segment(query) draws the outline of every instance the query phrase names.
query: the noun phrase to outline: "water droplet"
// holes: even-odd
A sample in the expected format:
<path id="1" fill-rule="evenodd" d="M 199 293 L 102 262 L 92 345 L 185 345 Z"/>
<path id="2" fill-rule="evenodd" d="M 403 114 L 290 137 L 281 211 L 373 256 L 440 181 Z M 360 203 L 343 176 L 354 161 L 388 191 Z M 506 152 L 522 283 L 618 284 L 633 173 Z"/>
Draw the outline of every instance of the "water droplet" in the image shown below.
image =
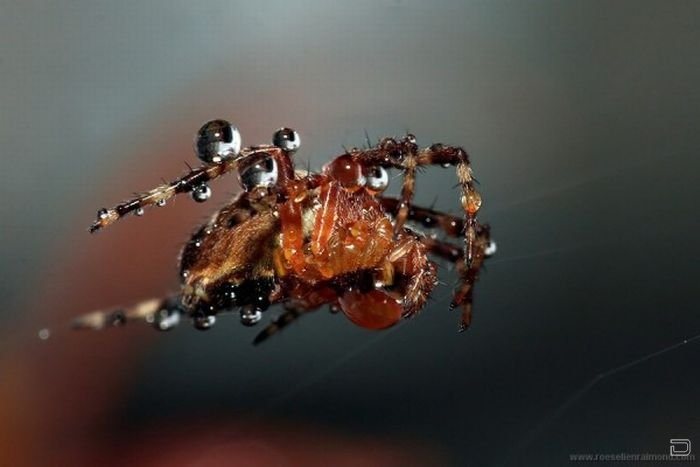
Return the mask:
<path id="1" fill-rule="evenodd" d="M 261 159 L 256 163 L 246 168 L 239 172 L 239 181 L 241 185 L 246 191 L 250 192 L 258 188 L 268 188 L 273 186 L 277 183 L 278 177 L 278 168 L 277 163 L 271 155 L 267 153 L 260 153 Z"/>
<path id="2" fill-rule="evenodd" d="M 207 201 L 212 195 L 212 191 L 210 187 L 205 183 L 204 183 L 196 187 L 195 187 L 191 193 L 192 199 L 197 202 L 200 203 Z"/>
<path id="3" fill-rule="evenodd" d="M 378 193 L 384 191 L 388 187 L 389 181 L 389 177 L 388 173 L 386 169 L 380 166 L 376 166 L 363 170 L 363 174 L 366 179 L 366 184 L 367 188 L 373 192 Z"/>
<path id="4" fill-rule="evenodd" d="M 107 209 L 103 208 L 97 211 L 97 218 L 101 220 L 107 219 L 109 216 L 109 212 Z"/>
<path id="5" fill-rule="evenodd" d="M 198 248 L 201 247 L 202 243 L 203 242 L 199 239 L 198 239 L 194 241 L 194 246 Z"/>
<path id="6" fill-rule="evenodd" d="M 156 203 L 157 206 L 160 207 L 164 207 L 166 204 L 166 200 L 164 199 L 159 199 Z"/>
<path id="7" fill-rule="evenodd" d="M 180 323 L 181 315 L 179 310 L 175 309 L 160 309 L 154 316 L 153 322 L 153 326 L 158 330 L 163 331 L 167 331 L 171 330 Z"/>
<path id="8" fill-rule="evenodd" d="M 203 315 L 198 315 L 193 317 L 193 325 L 196 329 L 201 330 L 208 330 L 212 328 L 216 321 L 216 317 L 212 315 L 205 315 L 201 314 Z"/>
<path id="9" fill-rule="evenodd" d="M 42 340 L 47 340 L 50 336 L 51 335 L 51 331 L 47 328 L 44 328 L 38 331 L 38 337 Z"/>
<path id="10" fill-rule="evenodd" d="M 485 256 L 489 257 L 494 255 L 495 254 L 497 250 L 497 246 L 496 242 L 492 240 L 487 246 L 484 251 Z"/>
<path id="11" fill-rule="evenodd" d="M 449 168 L 453 165 L 452 164 L 448 162 L 445 162 L 440 165 L 444 168 Z"/>
<path id="12" fill-rule="evenodd" d="M 144 208 L 140 207 L 134 211 L 134 214 L 137 216 L 142 216 L 146 213 L 145 212 Z"/>
<path id="13" fill-rule="evenodd" d="M 404 137 L 404 141 L 411 144 L 416 144 L 417 142 L 415 135 L 409 133 Z"/>
<path id="14" fill-rule="evenodd" d="M 282 149 L 288 152 L 294 152 L 298 150 L 300 146 L 300 137 L 299 133 L 294 130 L 290 128 L 280 128 L 274 133 L 273 138 L 273 145 Z"/>
<path id="15" fill-rule="evenodd" d="M 256 324 L 261 320 L 262 316 L 262 312 L 260 310 L 247 307 L 242 309 L 241 308 L 240 317 L 241 323 L 246 326 L 252 326 Z"/>
<path id="16" fill-rule="evenodd" d="M 219 119 L 210 121 L 204 124 L 199 130 L 196 136 L 194 145 L 196 154 L 205 164 L 220 163 L 224 160 L 235 157 L 240 153 L 242 142 L 240 133 L 237 128 L 227 121 Z"/>

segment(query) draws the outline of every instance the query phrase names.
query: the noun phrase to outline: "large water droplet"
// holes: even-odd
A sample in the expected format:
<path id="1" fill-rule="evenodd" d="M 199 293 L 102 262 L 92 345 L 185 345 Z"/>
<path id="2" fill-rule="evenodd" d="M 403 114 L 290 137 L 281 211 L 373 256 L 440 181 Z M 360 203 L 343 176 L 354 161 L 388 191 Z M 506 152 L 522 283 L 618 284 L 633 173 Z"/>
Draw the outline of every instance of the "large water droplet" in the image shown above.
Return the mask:
<path id="1" fill-rule="evenodd" d="M 274 133 L 273 138 L 273 142 L 274 146 L 278 147 L 286 151 L 290 152 L 294 152 L 298 150 L 300 146 L 300 137 L 299 133 L 294 130 L 290 128 L 280 128 Z"/>
<path id="2" fill-rule="evenodd" d="M 274 186 L 277 182 L 278 178 L 278 168 L 277 163 L 271 155 L 265 153 L 265 156 L 253 165 L 245 168 L 239 174 L 239 180 L 243 188 L 248 192 L 260 187 L 267 188 Z"/>
<path id="3" fill-rule="evenodd" d="M 219 163 L 226 159 L 235 157 L 239 154 L 242 142 L 239 130 L 229 122 L 220 119 L 210 121 L 206 123 L 201 127 L 196 136 L 194 145 L 196 154 L 200 160 L 207 164 Z"/>
<path id="4" fill-rule="evenodd" d="M 211 188 L 205 183 L 195 187 L 191 193 L 193 200 L 199 203 L 204 202 L 211 198 L 212 194 Z"/>

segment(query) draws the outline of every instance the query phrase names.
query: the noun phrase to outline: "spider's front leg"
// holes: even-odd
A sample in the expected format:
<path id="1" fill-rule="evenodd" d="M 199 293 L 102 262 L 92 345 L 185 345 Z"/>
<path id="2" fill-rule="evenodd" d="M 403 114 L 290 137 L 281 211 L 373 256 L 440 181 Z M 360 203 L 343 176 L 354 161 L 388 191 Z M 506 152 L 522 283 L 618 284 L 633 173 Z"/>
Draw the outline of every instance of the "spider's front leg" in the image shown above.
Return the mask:
<path id="1" fill-rule="evenodd" d="M 210 197 L 210 190 L 206 184 L 210 180 L 216 178 L 236 168 L 236 161 L 230 160 L 217 165 L 205 166 L 192 170 L 187 174 L 167 184 L 162 185 L 109 209 L 105 208 L 98 210 L 97 217 L 89 229 L 92 233 L 113 223 L 132 212 L 138 215 L 143 215 L 144 208 L 155 205 L 164 206 L 167 200 L 180 193 L 191 192 L 197 201 L 204 201 Z"/>
<path id="2" fill-rule="evenodd" d="M 467 152 L 463 148 L 436 144 L 421 151 L 416 158 L 418 166 L 431 165 L 456 166 L 457 177 L 462 190 L 461 202 L 465 215 L 465 224 L 463 228 L 464 236 L 464 261 L 468 270 L 473 268 L 477 252 L 476 244 L 478 223 L 476 217 L 482 203 L 481 198 L 474 185 L 474 180 Z"/>
<path id="3" fill-rule="evenodd" d="M 181 193 L 191 193 L 194 200 L 201 203 L 211 197 L 211 191 L 207 183 L 232 171 L 237 170 L 245 159 L 254 159 L 258 156 L 279 154 L 284 150 L 274 146 L 262 146 L 241 149 L 241 139 L 238 130 L 229 123 L 223 120 L 213 120 L 203 125 L 199 131 L 195 140 L 195 149 L 198 157 L 205 164 L 200 167 L 191 170 L 183 176 L 171 182 L 161 185 L 110 209 L 104 208 L 98 211 L 97 218 L 90 227 L 90 232 L 94 232 L 111 224 L 130 213 L 142 215 L 146 207 L 154 206 L 164 206 L 169 199 Z"/>
<path id="4" fill-rule="evenodd" d="M 394 228 L 394 235 L 398 236 L 402 230 L 412 208 L 412 200 L 415 189 L 416 172 L 419 167 L 431 165 L 456 166 L 457 177 L 462 191 L 461 201 L 465 214 L 463 225 L 464 241 L 464 260 L 468 269 L 475 258 L 475 247 L 477 224 L 476 215 L 481 206 L 481 198 L 474 185 L 474 180 L 467 152 L 459 147 L 437 144 L 425 149 L 419 150 L 414 135 L 408 134 L 399 141 L 389 138 L 385 138 L 373 149 L 352 151 L 352 157 L 367 167 L 380 166 L 386 168 L 397 168 L 403 171 L 404 176 L 400 198 L 392 213 L 395 217 Z"/>

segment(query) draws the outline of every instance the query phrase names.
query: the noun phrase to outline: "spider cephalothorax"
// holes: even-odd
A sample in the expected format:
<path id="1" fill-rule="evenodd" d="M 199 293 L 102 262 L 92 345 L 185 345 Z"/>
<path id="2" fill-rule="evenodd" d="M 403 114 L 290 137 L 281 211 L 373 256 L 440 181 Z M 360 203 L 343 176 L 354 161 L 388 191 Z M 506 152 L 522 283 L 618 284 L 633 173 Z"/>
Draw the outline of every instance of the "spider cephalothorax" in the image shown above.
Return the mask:
<path id="1" fill-rule="evenodd" d="M 455 263 L 461 280 L 450 306 L 462 308 L 460 330 L 465 329 L 471 322 L 472 288 L 485 257 L 494 251 L 488 228 L 475 220 L 482 201 L 475 188 L 467 153 L 461 148 L 436 144 L 420 150 L 412 134 L 398 140 L 387 137 L 372 147 L 347 151 L 324 166 L 320 173 L 295 170 L 293 156 L 300 144 L 299 134 L 285 127 L 274 133 L 273 144 L 242 148 L 238 130 L 225 120 L 206 122 L 195 138 L 195 150 L 203 165 L 178 179 L 110 209 L 101 209 L 90 230 L 97 231 L 131 212 L 141 216 L 146 206 L 161 205 L 178 193 L 189 192 L 196 202 L 206 201 L 212 193 L 206 182 L 235 170 L 244 190 L 196 232 L 181 252 L 181 292 L 171 297 L 146 301 L 124 310 L 91 313 L 76 320 L 77 327 L 101 328 L 134 319 L 144 319 L 163 331 L 170 329 L 186 314 L 198 329 L 210 329 L 219 313 L 238 310 L 242 324 L 255 325 L 271 304 L 282 303 L 286 311 L 257 335 L 256 344 L 303 314 L 324 305 L 343 312 L 354 324 L 371 329 L 384 329 L 420 311 L 437 282 L 436 265 L 429 258 L 429 254 Z M 412 205 L 416 171 L 420 166 L 437 165 L 456 167 L 464 216 L 456 217 Z M 405 225 L 409 220 L 425 227 L 442 229 L 448 236 L 464 238 L 464 247 L 421 235 Z M 388 169 L 402 170 L 404 175 L 400 198 L 392 198 L 381 195 L 389 184 Z"/>

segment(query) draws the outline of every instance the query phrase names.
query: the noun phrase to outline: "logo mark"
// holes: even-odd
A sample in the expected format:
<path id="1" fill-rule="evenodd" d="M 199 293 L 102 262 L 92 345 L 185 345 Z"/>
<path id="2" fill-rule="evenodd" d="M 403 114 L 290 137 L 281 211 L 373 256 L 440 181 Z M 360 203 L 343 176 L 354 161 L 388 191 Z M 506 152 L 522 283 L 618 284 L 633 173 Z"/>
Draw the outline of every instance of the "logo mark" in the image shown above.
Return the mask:
<path id="1" fill-rule="evenodd" d="M 689 456 L 691 452 L 691 443 L 689 439 L 670 439 L 670 456 L 678 457 L 682 457 Z"/>

